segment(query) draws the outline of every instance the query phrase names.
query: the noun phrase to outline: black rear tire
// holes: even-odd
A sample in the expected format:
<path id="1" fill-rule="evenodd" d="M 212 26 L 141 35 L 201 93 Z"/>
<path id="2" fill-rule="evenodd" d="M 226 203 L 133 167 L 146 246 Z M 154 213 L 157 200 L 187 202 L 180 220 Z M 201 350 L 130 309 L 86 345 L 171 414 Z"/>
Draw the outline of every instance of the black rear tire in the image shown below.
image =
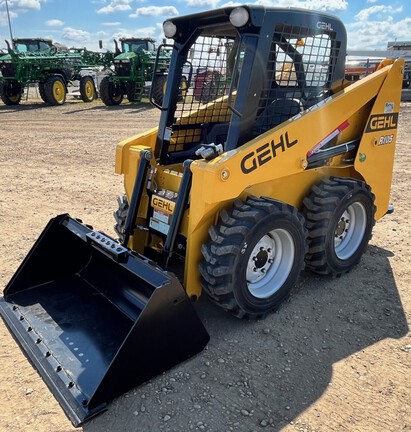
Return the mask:
<path id="1" fill-rule="evenodd" d="M 249 198 L 246 203 L 238 200 L 230 211 L 223 210 L 220 214 L 219 224 L 210 228 L 210 241 L 202 247 L 203 261 L 200 265 L 203 289 L 216 304 L 240 318 L 259 319 L 277 308 L 289 295 L 304 267 L 304 258 L 306 251 L 306 233 L 303 216 L 293 207 L 284 203 L 267 198 Z"/>
<path id="2" fill-rule="evenodd" d="M 23 92 L 22 85 L 16 81 L 6 82 L 0 83 L 0 97 L 5 105 L 12 106 L 20 104 Z"/>
<path id="3" fill-rule="evenodd" d="M 43 82 L 39 82 L 38 87 L 40 96 L 42 100 L 46 103 L 48 103 L 48 101 L 46 97 L 45 88 L 45 83 Z"/>
<path id="4" fill-rule="evenodd" d="M 307 268 L 318 274 L 331 275 L 337 277 L 349 271 L 358 264 L 372 236 L 372 230 L 375 223 L 375 216 L 376 208 L 374 204 L 375 197 L 371 192 L 370 187 L 365 183 L 356 179 L 332 177 L 324 179 L 317 185 L 313 186 L 310 195 L 304 199 L 304 214 L 309 235 L 308 241 L 309 249 L 306 259 Z"/>
<path id="5" fill-rule="evenodd" d="M 157 105 L 162 106 L 163 101 L 164 97 L 166 83 L 167 79 L 167 75 L 157 75 L 154 80 L 154 83 L 155 87 L 153 93 L 153 100 Z"/>
<path id="6" fill-rule="evenodd" d="M 115 83 L 110 80 L 110 76 L 106 76 L 101 80 L 100 85 L 100 97 L 103 102 L 106 106 L 113 106 L 120 105 L 123 99 L 123 90 L 121 84 Z"/>

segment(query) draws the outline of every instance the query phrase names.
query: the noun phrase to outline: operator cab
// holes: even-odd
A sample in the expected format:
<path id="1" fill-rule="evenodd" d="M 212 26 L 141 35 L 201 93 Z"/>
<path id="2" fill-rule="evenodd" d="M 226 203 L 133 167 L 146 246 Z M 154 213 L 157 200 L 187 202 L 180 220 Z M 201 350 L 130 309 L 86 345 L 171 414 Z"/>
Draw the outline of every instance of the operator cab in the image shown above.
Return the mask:
<path id="1" fill-rule="evenodd" d="M 53 46 L 53 42 L 49 39 L 42 39 L 38 38 L 32 39 L 15 38 L 13 41 L 13 46 L 15 50 L 21 53 L 29 53 L 46 52 L 51 50 Z"/>
<path id="2" fill-rule="evenodd" d="M 149 51 L 154 51 L 155 49 L 154 40 L 149 38 L 138 39 L 132 38 L 124 38 L 120 39 L 122 47 L 122 52 L 124 53 L 129 52 L 133 52 L 137 54 L 141 53 L 143 49 L 144 50 Z"/>
<path id="3" fill-rule="evenodd" d="M 331 94 L 333 88 L 341 88 L 344 77 L 344 69 L 346 46 L 346 34 L 343 24 L 335 17 L 299 9 L 268 8 L 260 6 L 226 7 L 213 13 L 208 12 L 169 20 L 164 23 L 164 31 L 167 38 L 174 40 L 173 52 L 162 110 L 156 148 L 156 157 L 164 164 L 180 162 L 187 158 L 194 159 L 199 157 L 195 152 L 204 144 L 221 144 L 223 151 L 232 150 L 275 127 L 317 103 Z M 182 72 L 189 70 L 189 89 L 182 99 L 180 85 Z"/>

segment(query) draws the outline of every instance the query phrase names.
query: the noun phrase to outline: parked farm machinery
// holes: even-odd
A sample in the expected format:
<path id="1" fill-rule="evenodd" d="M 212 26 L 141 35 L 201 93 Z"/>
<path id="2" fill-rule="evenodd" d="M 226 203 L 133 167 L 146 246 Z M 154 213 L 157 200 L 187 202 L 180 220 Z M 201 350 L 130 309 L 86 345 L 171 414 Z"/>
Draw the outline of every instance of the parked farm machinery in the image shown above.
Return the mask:
<path id="1" fill-rule="evenodd" d="M 66 101 L 68 83 L 79 79 L 81 99 L 85 102 L 90 102 L 95 99 L 96 89 L 92 74 L 84 71 L 93 67 L 109 67 L 113 58 L 113 53 L 102 53 L 92 52 L 85 49 L 69 49 L 57 44 L 53 44 L 51 40 L 38 38 L 32 39 L 26 38 L 24 39 L 13 39 L 12 46 L 6 41 L 8 48 L 8 53 L 0 57 L 0 96 L 5 105 L 18 105 L 26 88 L 32 83 L 38 83 L 39 93 L 43 101 L 51 105 L 61 105 Z"/>
<path id="2" fill-rule="evenodd" d="M 114 59 L 114 71 L 102 80 L 100 86 L 100 98 L 106 106 L 120 105 L 125 95 L 130 102 L 140 102 L 143 96 L 148 94 L 152 82 L 155 76 L 156 88 L 153 89 L 153 100 L 161 106 L 163 97 L 169 64 L 171 58 L 171 54 L 170 50 L 159 48 L 157 57 L 157 51 L 152 38 L 120 38 L 120 46 L 115 40 L 116 50 L 116 56 Z"/>

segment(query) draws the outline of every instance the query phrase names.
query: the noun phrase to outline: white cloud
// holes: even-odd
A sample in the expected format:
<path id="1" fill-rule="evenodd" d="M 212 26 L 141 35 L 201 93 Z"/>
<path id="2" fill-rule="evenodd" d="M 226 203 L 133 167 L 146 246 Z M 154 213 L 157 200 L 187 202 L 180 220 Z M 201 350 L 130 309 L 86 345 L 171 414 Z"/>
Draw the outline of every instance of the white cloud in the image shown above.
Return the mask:
<path id="1" fill-rule="evenodd" d="M 79 42 L 84 43 L 90 40 L 91 34 L 88 32 L 83 30 L 71 28 L 72 27 L 67 27 L 63 29 L 62 38 L 67 41 L 74 42 Z"/>
<path id="2" fill-rule="evenodd" d="M 112 0 L 109 5 L 102 8 L 97 11 L 97 13 L 102 14 L 107 14 L 111 13 L 116 12 L 128 11 L 132 9 L 130 5 L 130 3 L 134 0 Z"/>
<path id="3" fill-rule="evenodd" d="M 8 20 L 7 13 L 5 12 L 0 12 L 0 26 L 8 26 Z M 17 14 L 11 11 L 9 12 L 10 16 L 10 19 L 11 21 L 18 16 Z"/>
<path id="4" fill-rule="evenodd" d="M 132 37 L 139 38 L 154 37 L 157 31 L 156 27 L 146 27 L 144 28 L 140 28 L 133 30 L 121 30 L 117 32 L 112 36 L 111 40 L 115 39 L 117 40 L 123 37 L 127 37 L 131 38 Z"/>
<path id="5" fill-rule="evenodd" d="M 358 12 L 355 18 L 355 22 L 346 24 L 348 35 L 348 45 L 349 49 L 370 50 L 376 49 L 383 50 L 387 49 L 387 41 L 396 39 L 401 40 L 409 40 L 411 33 L 411 18 L 406 18 L 399 20 L 393 16 L 402 12 L 403 8 L 401 6 L 396 8 L 390 5 L 375 4 Z"/>
<path id="6" fill-rule="evenodd" d="M 220 0 L 188 0 L 187 2 L 187 6 L 191 8 L 203 8 L 214 9 L 217 7 Z"/>
<path id="7" fill-rule="evenodd" d="M 397 8 L 393 8 L 392 6 L 378 5 L 377 5 L 361 10 L 355 17 L 357 20 L 362 21 L 368 21 L 370 16 L 375 15 L 377 15 L 383 18 L 387 16 L 387 14 L 393 14 L 402 12 L 402 6 Z"/>
<path id="8" fill-rule="evenodd" d="M 26 12 L 29 10 L 41 10 L 41 4 L 46 2 L 48 0 L 8 0 L 10 20 L 17 18 L 20 12 Z M 0 0 L 0 26 L 8 26 L 8 19 L 6 9 L 6 5 L 5 0 Z"/>
<path id="9" fill-rule="evenodd" d="M 8 0 L 9 8 L 20 9 L 33 9 L 40 10 L 41 8 L 41 4 L 46 2 L 45 1 L 47 0 Z"/>
<path id="10" fill-rule="evenodd" d="M 102 14 L 109 14 L 109 13 L 125 11 L 131 10 L 131 7 L 128 5 L 118 5 L 116 6 L 110 5 L 106 7 L 104 7 L 102 8 L 97 11 L 97 13 Z"/>
<path id="11" fill-rule="evenodd" d="M 121 25 L 121 23 L 119 22 L 102 22 L 104 23 L 100 23 L 104 26 L 110 26 L 108 27 L 112 26 L 113 27 Z"/>
<path id="12" fill-rule="evenodd" d="M 387 41 L 391 40 L 409 40 L 411 33 L 411 18 L 406 18 L 397 22 L 393 17 L 389 16 L 381 20 L 367 21 L 361 21 L 349 24 L 346 26 L 348 34 L 348 47 L 353 50 L 357 49 L 366 50 L 378 49 L 383 50 L 387 48 Z"/>
<path id="13" fill-rule="evenodd" d="M 63 26 L 64 24 L 64 22 L 60 20 L 56 19 L 53 19 L 46 21 L 46 25 L 52 27 L 56 27 Z"/>
<path id="14" fill-rule="evenodd" d="M 134 18 L 144 16 L 148 17 L 155 16 L 174 16 L 178 15 L 178 13 L 177 9 L 173 6 L 165 6 L 161 7 L 157 6 L 150 6 L 146 7 L 138 8 L 134 14 L 129 15 L 129 17 Z"/>
<path id="15" fill-rule="evenodd" d="M 258 0 L 254 3 L 257 4 L 266 6 L 285 7 L 295 7 L 321 11 L 345 11 L 348 7 L 348 0 Z M 194 1 L 204 1 L 202 0 L 191 0 Z"/>
<path id="16" fill-rule="evenodd" d="M 223 8 L 224 7 L 232 7 L 239 6 L 244 4 L 244 2 L 237 2 L 233 1 L 229 1 L 226 3 L 222 4 L 217 7 L 219 7 Z"/>

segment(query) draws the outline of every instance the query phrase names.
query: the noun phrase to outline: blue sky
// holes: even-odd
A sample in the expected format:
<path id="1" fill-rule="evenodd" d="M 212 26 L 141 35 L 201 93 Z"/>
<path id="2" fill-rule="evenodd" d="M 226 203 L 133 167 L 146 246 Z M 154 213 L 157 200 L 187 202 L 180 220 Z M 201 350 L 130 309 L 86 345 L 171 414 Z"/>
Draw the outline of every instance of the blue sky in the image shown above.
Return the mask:
<path id="1" fill-rule="evenodd" d="M 221 0 L 96 0 L 8 0 L 13 37 L 47 37 L 71 47 L 86 47 L 96 51 L 98 47 L 98 40 L 103 40 L 105 49 L 114 50 L 113 39 L 123 36 L 152 37 L 160 43 L 162 38 L 162 22 L 170 16 L 184 15 L 229 5 L 242 4 L 233 1 Z M 328 12 L 340 17 L 346 26 L 348 33 L 348 49 L 385 49 L 388 41 L 396 40 L 400 41 L 411 40 L 411 0 L 259 0 L 254 3 L 280 7 L 285 6 L 300 7 Z M 0 0 L 0 48 L 5 47 L 4 39 L 10 39 L 6 10 L 6 0 Z"/>

